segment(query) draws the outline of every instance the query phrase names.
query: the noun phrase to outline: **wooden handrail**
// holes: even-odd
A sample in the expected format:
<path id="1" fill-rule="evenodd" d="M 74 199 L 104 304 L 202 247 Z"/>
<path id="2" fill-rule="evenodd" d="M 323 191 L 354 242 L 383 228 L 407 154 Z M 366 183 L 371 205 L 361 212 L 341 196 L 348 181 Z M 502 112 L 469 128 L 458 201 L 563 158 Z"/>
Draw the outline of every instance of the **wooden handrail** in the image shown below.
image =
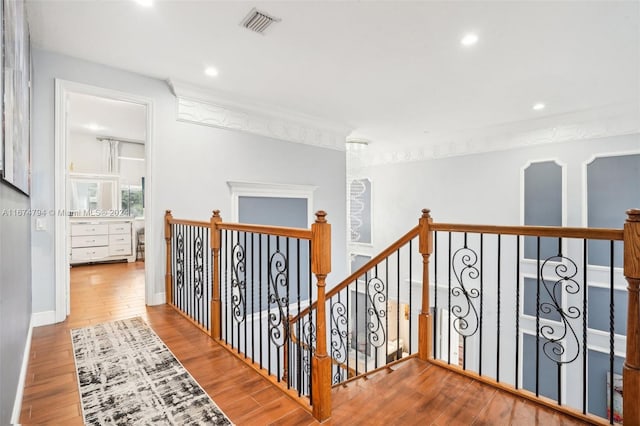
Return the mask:
<path id="1" fill-rule="evenodd" d="M 299 228 L 293 228 L 277 226 L 254 225 L 235 223 L 220 223 L 216 228 L 221 229 L 244 232 L 249 232 L 293 238 L 311 240 L 312 238 L 312 234 L 311 230 Z"/>
<path id="2" fill-rule="evenodd" d="M 379 263 L 401 247 L 408 243 L 409 241 L 418 236 L 419 226 L 416 226 L 389 246 L 389 247 L 374 257 L 326 293 L 326 298 L 329 299 L 354 282 L 359 277 Z M 309 313 L 309 312 L 317 307 L 317 301 L 316 301 L 292 318 L 292 322 L 295 322 Z"/>
<path id="3" fill-rule="evenodd" d="M 539 226 L 509 226 L 487 225 L 476 225 L 441 223 L 434 223 L 430 225 L 430 230 L 437 231 L 462 232 L 492 234 L 532 236 L 563 238 L 571 238 L 601 240 L 623 240 L 623 229 L 595 228 L 590 228 Z"/>
<path id="4" fill-rule="evenodd" d="M 180 219 L 170 218 L 168 221 L 169 224 L 177 224 L 190 226 L 205 227 L 210 227 L 210 222 L 206 221 L 200 221 L 184 219 Z"/>

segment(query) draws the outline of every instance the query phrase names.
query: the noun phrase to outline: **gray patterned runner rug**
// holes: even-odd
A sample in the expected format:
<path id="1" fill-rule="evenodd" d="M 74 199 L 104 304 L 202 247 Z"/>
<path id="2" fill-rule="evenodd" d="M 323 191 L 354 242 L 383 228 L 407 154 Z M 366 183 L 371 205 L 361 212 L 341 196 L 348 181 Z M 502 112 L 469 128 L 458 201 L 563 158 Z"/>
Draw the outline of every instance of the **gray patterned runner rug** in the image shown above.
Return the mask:
<path id="1" fill-rule="evenodd" d="M 230 421 L 174 356 L 162 341 L 140 317 L 100 324 L 89 327 L 71 330 L 73 348 L 85 424 L 97 425 L 232 425 Z"/>

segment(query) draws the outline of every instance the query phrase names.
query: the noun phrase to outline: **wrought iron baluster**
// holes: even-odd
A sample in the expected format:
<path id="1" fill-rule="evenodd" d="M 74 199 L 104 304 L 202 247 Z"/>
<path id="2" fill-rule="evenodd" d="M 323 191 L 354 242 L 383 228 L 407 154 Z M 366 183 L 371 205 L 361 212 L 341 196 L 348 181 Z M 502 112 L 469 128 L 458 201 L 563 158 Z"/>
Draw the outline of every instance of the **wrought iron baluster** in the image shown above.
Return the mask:
<path id="1" fill-rule="evenodd" d="M 233 246 L 232 253 L 233 264 L 232 269 L 232 295 L 231 297 L 233 318 L 236 323 L 236 330 L 238 341 L 237 350 L 240 351 L 240 328 L 242 323 L 245 323 L 246 315 L 246 253 L 245 249 L 246 245 L 246 233 L 244 233 L 245 241 L 245 246 L 241 242 L 240 232 L 236 231 L 236 241 Z"/>
<path id="2" fill-rule="evenodd" d="M 259 353 L 260 363 L 260 368 L 263 368 L 263 340 L 262 338 L 263 334 L 262 311 L 263 313 L 262 298 L 263 281 L 262 279 L 263 275 L 263 271 L 262 267 L 263 263 L 262 248 L 262 242 L 264 235 L 259 233 L 258 259 L 258 266 L 259 272 L 258 277 L 259 283 L 258 287 L 259 295 L 259 308 L 260 312 L 259 317 L 259 345 L 260 349 Z"/>
<path id="3" fill-rule="evenodd" d="M 479 298 L 480 294 L 479 289 L 473 286 L 475 281 L 479 280 L 479 271 L 476 265 L 478 261 L 478 256 L 476 252 L 465 244 L 462 248 L 457 249 L 451 258 L 453 275 L 456 281 L 450 291 L 450 296 L 455 297 L 455 303 L 450 307 L 450 311 L 454 318 L 452 322 L 455 331 L 464 338 L 472 336 L 478 331 L 479 325 L 479 315 L 474 300 Z"/>
<path id="4" fill-rule="evenodd" d="M 609 407 L 611 407 L 609 414 L 610 425 L 614 423 L 614 370 L 615 328 L 614 295 L 614 241 L 610 240 L 610 266 L 609 270 L 610 280 L 609 321 L 609 375 L 610 373 L 609 382 Z"/>
<path id="5" fill-rule="evenodd" d="M 409 309 L 411 313 L 413 306 L 413 293 L 412 270 L 412 255 L 413 251 L 412 246 L 413 240 L 409 240 L 409 245 L 408 265 L 409 271 Z M 409 319 L 409 347 L 411 353 L 412 340 L 411 335 L 412 337 L 412 324 L 413 322 L 410 314 Z M 396 342 L 399 344 L 399 337 Z"/>
<path id="6" fill-rule="evenodd" d="M 272 292 L 273 290 L 270 284 L 271 276 L 270 267 L 270 262 L 271 261 L 267 260 L 267 275 L 266 279 L 267 283 L 267 307 L 266 305 L 267 313 L 267 332 L 269 332 L 270 324 L 271 306 Z M 271 374 L 271 350 L 272 342 L 271 338 L 267 338 L 267 358 L 268 370 L 270 376 Z M 267 252 L 266 254 L 268 260 L 271 256 L 271 238 L 273 237 L 267 235 Z"/>
<path id="7" fill-rule="evenodd" d="M 255 277 L 256 267 L 256 245 L 255 243 L 256 239 L 256 235 L 254 231 L 251 234 L 251 361 L 256 362 L 256 281 Z M 260 315 L 260 312 L 257 313 Z"/>
<path id="8" fill-rule="evenodd" d="M 452 232 L 448 232 L 448 300 L 447 331 L 448 335 L 447 342 L 447 360 L 448 364 L 451 364 L 451 314 L 451 299 L 452 295 L 451 291 L 452 287 Z"/>
<path id="9" fill-rule="evenodd" d="M 515 325 L 516 329 L 515 338 L 516 351 L 515 366 L 515 388 L 518 389 L 519 387 L 519 360 L 520 338 L 520 323 L 519 325 L 520 317 L 520 288 L 521 284 L 520 275 L 520 257 L 521 253 L 520 249 L 521 237 L 518 235 L 516 235 L 516 281 L 516 312 Z"/>
<path id="10" fill-rule="evenodd" d="M 376 352 L 374 358 L 376 368 L 378 364 L 378 349 L 384 346 L 387 339 L 387 330 L 384 329 L 383 320 L 386 316 L 386 305 L 385 290 L 386 284 L 378 277 L 378 266 L 374 266 L 374 277 L 367 281 L 367 300 L 367 307 L 365 311 L 367 320 L 367 334 L 368 338 L 366 343 L 367 347 L 367 356 L 369 351 L 368 345 L 371 345 L 371 350 Z M 365 373 L 367 370 L 367 364 L 368 357 L 365 357 Z"/>
<path id="11" fill-rule="evenodd" d="M 301 269 L 302 261 L 300 256 L 301 252 L 300 245 L 300 239 L 297 239 L 296 242 L 297 264 L 297 285 L 296 289 L 297 293 L 297 313 L 296 315 L 297 319 L 300 315 L 301 309 Z M 297 376 L 296 387 L 298 392 L 298 396 L 301 396 L 300 376 L 301 376 L 299 365 L 300 355 L 300 343 L 299 339 L 300 337 L 299 330 L 297 330 L 296 354 L 296 370 Z M 299 323 L 299 320 L 296 322 Z"/>
<path id="12" fill-rule="evenodd" d="M 536 397 L 539 397 L 539 373 L 540 361 L 539 357 L 540 347 L 540 287 L 541 283 L 540 276 L 541 271 L 540 264 L 541 260 L 540 245 L 540 237 L 536 236 L 537 244 L 536 248 L 537 252 L 537 277 L 536 300 L 536 351 L 535 356 L 536 366 L 535 370 L 536 374 L 535 387 L 535 391 Z"/>
<path id="13" fill-rule="evenodd" d="M 182 296 L 184 284 L 184 238 L 183 229 L 182 225 L 173 225 L 175 226 L 179 226 L 178 232 L 176 240 L 176 281 L 177 303 L 173 302 L 181 309 L 183 309 L 182 302 Z"/>
<path id="14" fill-rule="evenodd" d="M 246 309 L 247 301 L 246 296 L 247 298 L 246 286 L 247 288 L 246 277 L 246 269 L 247 237 L 247 232 L 243 232 L 243 250 L 245 254 L 245 258 L 244 285 L 244 294 L 243 307 L 244 339 L 244 346 L 243 350 L 245 360 L 246 359 L 248 350 L 247 349 L 247 313 Z"/>
<path id="15" fill-rule="evenodd" d="M 438 232 L 434 231 L 433 236 L 434 234 L 434 310 L 433 315 L 434 319 L 433 338 L 433 359 L 437 358 L 437 347 L 438 325 Z"/>
<path id="16" fill-rule="evenodd" d="M 497 259 L 497 329 L 496 340 L 497 344 L 496 357 L 496 381 L 499 382 L 500 380 L 500 336 L 501 314 L 501 247 L 501 236 L 502 235 L 498 234 Z"/>
<path id="17" fill-rule="evenodd" d="M 285 331 L 284 340 L 285 338 L 285 343 L 288 347 L 290 341 L 289 324 L 290 313 L 289 302 L 291 300 L 290 295 L 290 280 L 289 274 L 287 274 L 286 281 L 286 315 L 283 320 L 283 324 Z M 286 259 L 289 260 L 290 258 L 290 237 L 285 238 L 286 248 Z M 287 376 L 287 387 L 289 390 L 290 384 L 289 379 Z"/>
<path id="18" fill-rule="evenodd" d="M 482 349 L 483 337 L 483 317 L 484 309 L 483 311 L 484 302 L 483 304 L 484 292 L 484 275 L 483 273 L 484 269 L 483 265 L 484 255 L 484 234 L 481 233 L 479 237 L 480 239 L 480 257 L 479 261 L 480 265 L 479 272 L 480 270 L 480 291 L 479 304 L 480 302 L 479 311 L 479 361 L 478 374 L 482 376 L 482 365 L 483 353 Z M 465 364 L 466 362 L 466 353 L 465 355 Z"/>
<path id="19" fill-rule="evenodd" d="M 279 237 L 276 237 L 276 251 L 271 255 L 269 263 L 269 278 L 271 293 L 269 297 L 269 305 L 275 307 L 275 312 L 269 312 L 269 338 L 274 345 L 276 350 L 277 360 L 277 376 L 280 380 L 280 354 L 282 349 L 288 338 L 287 312 L 288 306 L 288 294 L 282 292 L 287 290 L 288 286 L 289 265 L 285 247 L 285 254 L 280 249 L 280 244 Z"/>
<path id="20" fill-rule="evenodd" d="M 309 255 L 308 260 L 308 275 L 309 297 L 309 307 L 313 303 L 312 296 L 312 244 L 310 240 L 307 241 L 308 247 L 308 251 Z M 308 378 L 307 382 L 308 384 L 308 393 L 311 401 L 313 400 L 312 389 L 312 383 L 313 379 L 311 375 L 308 374 L 304 376 Z M 310 308 L 308 315 L 308 320 L 311 325 L 312 323 L 312 311 Z M 308 359 L 311 359 L 312 352 L 312 348 L 310 345 L 307 352 L 308 354 Z"/>
<path id="21" fill-rule="evenodd" d="M 187 275 L 187 279 L 185 287 L 185 310 L 188 316 L 193 319 L 193 288 L 194 272 L 192 267 L 193 263 L 193 248 L 194 236 L 193 238 L 194 228 L 191 226 L 187 226 L 187 251 L 188 255 L 185 263 Z"/>
<path id="22" fill-rule="evenodd" d="M 194 259 L 194 267 L 195 271 L 194 282 L 195 310 L 195 319 L 200 325 L 204 325 L 202 312 L 203 310 L 203 294 L 204 272 L 204 258 L 202 234 L 203 229 L 199 226 L 196 230 L 196 237 L 194 243 L 195 254 Z"/>
<path id="23" fill-rule="evenodd" d="M 334 385 L 348 378 L 348 369 L 343 380 L 342 372 L 343 368 L 340 364 L 344 365 L 347 360 L 348 351 L 347 346 L 347 329 L 348 325 L 347 312 L 347 307 L 342 303 L 339 292 L 337 296 L 337 301 L 334 302 L 334 298 L 331 299 L 330 309 L 331 323 L 331 356 L 338 364 L 335 365 L 335 372 L 332 379 Z"/>
<path id="24" fill-rule="evenodd" d="M 389 312 L 389 289 L 388 266 L 388 256 L 385 259 L 385 283 L 387 284 L 385 290 L 386 308 L 386 312 Z M 384 363 L 386 364 L 388 360 L 389 348 L 389 339 L 387 339 L 386 344 L 384 358 Z M 385 329 L 389 331 L 389 315 L 385 315 Z M 396 338 L 397 346 L 399 345 L 399 334 L 396 334 Z M 399 324 L 400 319 L 397 316 L 396 320 L 396 324 Z M 397 347 L 396 352 L 397 354 Z"/>
<path id="25" fill-rule="evenodd" d="M 208 227 L 205 231 L 206 251 L 207 257 L 206 255 L 205 274 L 206 279 L 205 306 L 205 315 L 206 329 L 210 331 L 212 326 L 211 321 L 211 303 L 213 287 L 213 283 L 211 271 L 211 268 L 213 252 L 210 245 L 211 239 L 211 231 Z"/>
<path id="26" fill-rule="evenodd" d="M 588 256 L 587 248 L 588 246 L 587 239 L 583 239 L 583 281 L 584 285 L 582 303 L 583 301 L 583 321 L 582 325 L 583 329 L 583 341 L 582 345 L 583 351 L 583 360 L 582 371 L 583 375 L 582 392 L 582 410 L 583 414 L 587 414 L 587 335 L 587 316 L 588 318 L 587 305 L 588 281 L 587 282 Z"/>

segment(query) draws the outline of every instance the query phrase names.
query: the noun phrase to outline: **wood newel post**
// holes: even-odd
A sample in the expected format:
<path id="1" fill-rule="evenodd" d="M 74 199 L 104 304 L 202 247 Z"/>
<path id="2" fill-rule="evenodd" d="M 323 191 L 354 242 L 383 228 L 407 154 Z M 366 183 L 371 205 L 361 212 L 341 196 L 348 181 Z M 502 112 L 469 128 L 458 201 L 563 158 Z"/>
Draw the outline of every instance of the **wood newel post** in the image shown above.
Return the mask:
<path id="1" fill-rule="evenodd" d="M 172 252 L 171 248 L 172 232 L 171 221 L 173 218 L 171 210 L 166 210 L 164 219 L 165 226 L 164 233 L 166 245 L 166 256 L 165 279 L 165 300 L 167 304 L 173 304 L 172 291 L 172 282 L 173 278 L 172 273 L 172 264 L 171 260 Z"/>
<path id="2" fill-rule="evenodd" d="M 327 354 L 326 307 L 325 293 L 326 277 L 331 272 L 331 225 L 326 222 L 326 212 L 319 210 L 316 214 L 316 220 L 312 227 L 312 272 L 316 275 L 317 281 L 316 342 L 317 346 L 312 361 L 312 407 L 314 417 L 319 421 L 323 421 L 331 417 L 331 361 Z"/>
<path id="3" fill-rule="evenodd" d="M 624 424 L 633 425 L 640 425 L 640 299 L 640 209 L 631 209 L 626 212 L 628 216 L 624 228 L 624 274 L 628 282 L 628 305 L 627 328 L 626 357 L 623 369 L 623 418 Z"/>
<path id="4" fill-rule="evenodd" d="M 430 311 L 429 290 L 429 259 L 433 249 L 433 233 L 430 228 L 433 221 L 430 215 L 430 210 L 423 208 L 421 217 L 419 221 L 419 250 L 422 255 L 423 260 L 422 289 L 422 301 L 418 327 L 418 354 L 419 358 L 425 361 L 432 357 L 432 345 L 433 337 L 432 316 Z"/>
<path id="5" fill-rule="evenodd" d="M 212 250 L 213 263 L 212 274 L 212 298 L 210 306 L 210 334 L 213 339 L 221 340 L 221 311 L 220 288 L 220 230 L 217 225 L 222 221 L 219 210 L 213 210 L 212 216 L 210 220 L 210 242 Z"/>

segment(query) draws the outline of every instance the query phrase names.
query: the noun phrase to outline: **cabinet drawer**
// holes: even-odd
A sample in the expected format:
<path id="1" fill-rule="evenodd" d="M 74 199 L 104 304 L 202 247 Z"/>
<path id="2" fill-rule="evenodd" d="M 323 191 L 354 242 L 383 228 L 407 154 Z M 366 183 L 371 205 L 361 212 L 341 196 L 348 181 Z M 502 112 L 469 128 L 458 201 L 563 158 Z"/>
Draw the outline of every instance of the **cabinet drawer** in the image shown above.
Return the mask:
<path id="1" fill-rule="evenodd" d="M 106 224 L 71 224 L 71 236 L 95 235 L 104 234 L 108 234 L 109 230 L 109 226 Z"/>
<path id="2" fill-rule="evenodd" d="M 109 245 L 130 245 L 131 243 L 131 235 L 129 234 L 115 234 L 117 235 L 110 234 L 109 237 Z"/>
<path id="3" fill-rule="evenodd" d="M 101 247 L 74 248 L 73 247 L 71 254 L 71 261 L 83 261 L 100 260 L 108 256 L 108 248 L 105 246 Z"/>
<path id="4" fill-rule="evenodd" d="M 117 223 L 113 224 L 108 224 L 109 230 L 109 234 L 131 234 L 131 224 L 129 223 Z"/>
<path id="5" fill-rule="evenodd" d="M 109 243 L 109 239 L 107 235 L 86 235 L 82 236 L 73 236 L 71 239 L 72 248 L 78 248 L 98 246 L 107 246 Z"/>
<path id="6" fill-rule="evenodd" d="M 131 255 L 131 245 L 129 244 L 119 244 L 117 245 L 110 245 L 108 249 L 109 255 L 110 256 L 120 256 L 118 255 L 126 256 Z"/>

